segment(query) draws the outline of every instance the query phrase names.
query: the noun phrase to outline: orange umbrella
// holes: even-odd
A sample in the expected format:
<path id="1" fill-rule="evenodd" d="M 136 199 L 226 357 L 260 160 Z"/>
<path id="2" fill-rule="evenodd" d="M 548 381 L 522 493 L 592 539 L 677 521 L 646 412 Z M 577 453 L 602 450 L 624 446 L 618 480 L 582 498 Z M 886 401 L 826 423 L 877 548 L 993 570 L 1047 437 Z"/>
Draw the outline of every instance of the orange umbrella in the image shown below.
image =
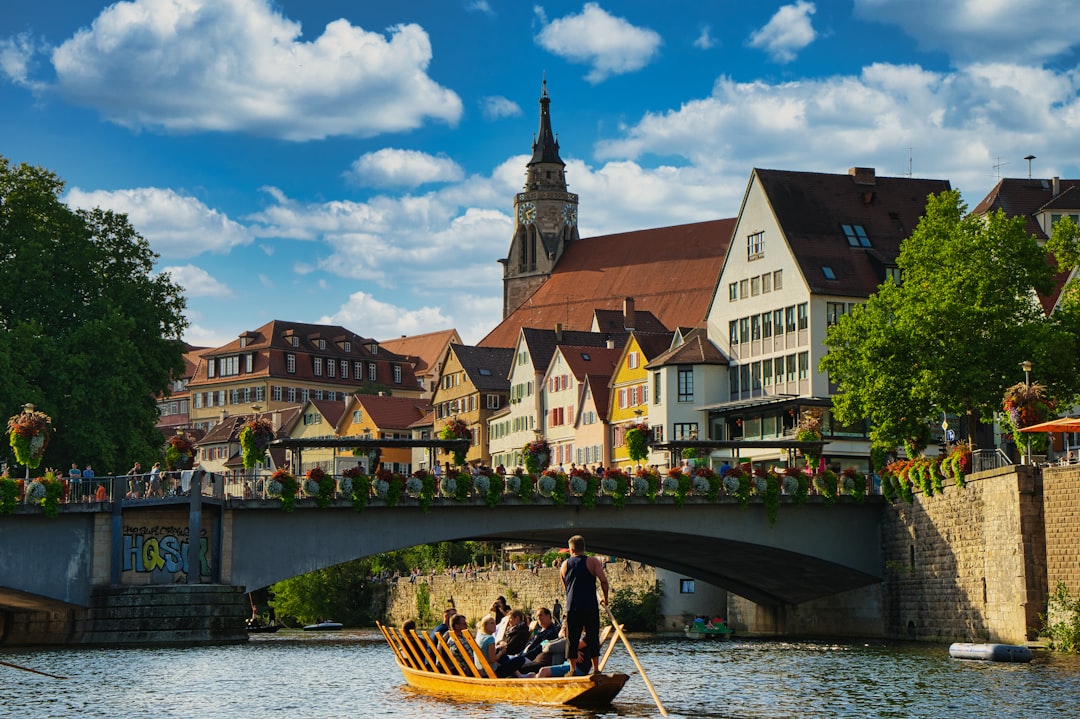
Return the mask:
<path id="1" fill-rule="evenodd" d="M 1021 432 L 1080 432 L 1080 417 L 1062 417 L 1026 427 L 1019 430 Z"/>

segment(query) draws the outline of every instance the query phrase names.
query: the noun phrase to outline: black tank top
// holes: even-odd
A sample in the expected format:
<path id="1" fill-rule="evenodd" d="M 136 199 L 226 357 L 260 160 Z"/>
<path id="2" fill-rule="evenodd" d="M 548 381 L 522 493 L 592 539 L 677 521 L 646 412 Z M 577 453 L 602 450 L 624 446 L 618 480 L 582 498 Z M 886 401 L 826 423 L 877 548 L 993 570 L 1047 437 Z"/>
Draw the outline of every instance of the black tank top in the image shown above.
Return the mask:
<path id="1" fill-rule="evenodd" d="M 588 568 L 586 556 L 571 556 L 566 562 L 566 587 L 567 591 L 566 600 L 567 604 L 566 611 L 598 608 L 598 604 L 596 592 L 596 578 Z"/>

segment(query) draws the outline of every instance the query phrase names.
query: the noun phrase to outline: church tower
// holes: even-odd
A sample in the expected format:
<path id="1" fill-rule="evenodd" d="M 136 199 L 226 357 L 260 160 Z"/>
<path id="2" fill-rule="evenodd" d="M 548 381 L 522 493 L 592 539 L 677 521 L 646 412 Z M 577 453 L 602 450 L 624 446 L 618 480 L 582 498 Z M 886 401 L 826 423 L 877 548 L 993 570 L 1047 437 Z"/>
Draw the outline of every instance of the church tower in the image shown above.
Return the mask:
<path id="1" fill-rule="evenodd" d="M 579 239 L 577 224 L 578 196 L 567 191 L 565 164 L 559 156 L 559 145 L 551 127 L 550 110 L 545 78 L 540 99 L 540 127 L 532 146 L 532 157 L 526 168 L 526 181 L 523 190 L 515 196 L 514 205 L 515 229 L 508 256 L 500 261 L 503 265 L 504 281 L 503 319 L 507 317 L 525 301 L 551 274 L 568 243 Z"/>

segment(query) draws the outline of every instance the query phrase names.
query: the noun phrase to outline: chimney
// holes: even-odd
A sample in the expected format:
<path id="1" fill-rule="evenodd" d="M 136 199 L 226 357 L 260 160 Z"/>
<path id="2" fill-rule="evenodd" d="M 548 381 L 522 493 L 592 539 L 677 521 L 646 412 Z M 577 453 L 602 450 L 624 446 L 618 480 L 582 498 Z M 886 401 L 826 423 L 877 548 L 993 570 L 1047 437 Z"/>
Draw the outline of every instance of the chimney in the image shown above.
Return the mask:
<path id="1" fill-rule="evenodd" d="M 562 324 L 557 322 L 554 328 L 555 338 L 557 343 L 561 343 L 563 336 L 563 329 Z"/>
<path id="2" fill-rule="evenodd" d="M 276 433 L 281 427 L 281 412 L 274 412 L 271 416 L 271 421 L 272 427 Z"/>
<path id="3" fill-rule="evenodd" d="M 1054 198 L 1059 195 L 1061 190 L 1060 177 L 1056 176 L 1052 178 L 1052 194 Z"/>
<path id="4" fill-rule="evenodd" d="M 385 397 L 387 396 L 385 391 L 379 391 L 378 394 L 379 397 Z"/>
<path id="5" fill-rule="evenodd" d="M 608 349 L 613 349 L 615 348 L 615 344 L 613 339 L 609 338 L 605 340 L 605 347 Z"/>
<path id="6" fill-rule="evenodd" d="M 853 177 L 855 184 L 860 185 L 867 185 L 872 186 L 876 184 L 876 175 L 875 168 L 871 167 L 853 167 L 848 170 L 848 174 Z"/>
<path id="7" fill-rule="evenodd" d="M 629 330 L 635 329 L 635 305 L 633 297 L 626 297 L 624 300 L 623 310 L 624 318 L 624 329 Z"/>

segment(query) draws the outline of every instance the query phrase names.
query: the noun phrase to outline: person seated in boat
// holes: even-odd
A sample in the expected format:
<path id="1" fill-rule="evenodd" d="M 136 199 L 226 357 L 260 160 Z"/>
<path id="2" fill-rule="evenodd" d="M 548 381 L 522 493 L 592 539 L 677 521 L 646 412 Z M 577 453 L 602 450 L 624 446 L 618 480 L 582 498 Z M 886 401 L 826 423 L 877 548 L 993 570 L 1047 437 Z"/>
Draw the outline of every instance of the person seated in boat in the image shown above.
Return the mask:
<path id="1" fill-rule="evenodd" d="M 546 607 L 542 607 L 537 611 L 536 626 L 533 630 L 529 639 L 521 653 L 530 661 L 534 661 L 544 649 L 544 642 L 550 642 L 558 639 L 561 628 L 559 624 L 555 621 L 551 610 Z"/>
<path id="2" fill-rule="evenodd" d="M 410 619 L 404 622 L 401 627 L 404 638 L 413 652 L 415 656 L 419 658 L 426 667 L 428 664 L 425 653 L 421 649 L 412 635 L 417 629 L 416 620 Z"/>
<path id="3" fill-rule="evenodd" d="M 503 634 L 502 639 L 506 647 L 506 656 L 515 656 L 522 653 L 530 641 L 530 633 L 524 612 L 515 608 L 508 613 L 506 629 Z"/>
<path id="4" fill-rule="evenodd" d="M 537 672 L 541 668 L 559 664 L 565 661 L 566 654 L 567 639 L 566 635 L 567 631 L 565 624 L 558 628 L 556 639 L 550 640 L 544 640 L 540 642 L 540 652 L 535 655 L 533 659 L 522 666 L 519 670 L 523 675 Z"/>
<path id="5" fill-rule="evenodd" d="M 443 621 L 434 628 L 432 632 L 432 638 L 436 635 L 445 635 L 446 632 L 449 631 L 452 617 L 457 613 L 455 608 L 451 607 L 444 610 Z"/>
<path id="6" fill-rule="evenodd" d="M 450 649 L 450 654 L 462 667 L 474 661 L 464 635 L 468 630 L 468 620 L 463 614 L 454 614 L 451 620 L 451 628 L 445 633 L 443 638 Z M 457 673 L 452 662 L 448 662 L 453 673 Z M 462 648 L 464 646 L 464 654 Z"/>
<path id="7" fill-rule="evenodd" d="M 719 617 L 715 617 L 706 624 L 707 628 L 713 630 L 721 631 L 725 631 L 728 629 L 723 619 Z"/>
<path id="8" fill-rule="evenodd" d="M 495 671 L 497 677 L 505 677 L 515 675 L 518 668 L 525 661 L 508 661 L 505 642 L 496 642 L 494 635 L 496 628 L 496 621 L 494 615 L 488 614 L 480 621 L 478 628 L 480 632 L 477 642 L 481 653 Z M 478 660 L 477 667 L 481 666 Z"/>

